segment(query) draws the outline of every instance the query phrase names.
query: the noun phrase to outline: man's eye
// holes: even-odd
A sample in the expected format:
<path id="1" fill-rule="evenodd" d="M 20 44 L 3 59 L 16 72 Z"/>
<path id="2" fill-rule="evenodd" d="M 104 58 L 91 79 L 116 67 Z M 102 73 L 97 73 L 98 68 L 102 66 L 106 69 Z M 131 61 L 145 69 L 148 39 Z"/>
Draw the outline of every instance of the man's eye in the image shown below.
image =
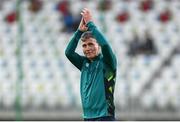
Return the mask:
<path id="1" fill-rule="evenodd" d="M 93 46 L 93 44 L 91 43 L 87 44 L 90 46 Z"/>

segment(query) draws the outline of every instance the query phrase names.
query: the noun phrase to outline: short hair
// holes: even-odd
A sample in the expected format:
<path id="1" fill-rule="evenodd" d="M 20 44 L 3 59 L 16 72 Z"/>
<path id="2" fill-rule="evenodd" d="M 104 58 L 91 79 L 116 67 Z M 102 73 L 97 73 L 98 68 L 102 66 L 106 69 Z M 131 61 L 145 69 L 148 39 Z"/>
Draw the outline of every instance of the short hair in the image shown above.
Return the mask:
<path id="1" fill-rule="evenodd" d="M 94 37 L 91 31 L 87 31 L 83 33 L 81 37 L 81 41 L 83 41 L 83 42 L 90 38 L 94 38 Z"/>

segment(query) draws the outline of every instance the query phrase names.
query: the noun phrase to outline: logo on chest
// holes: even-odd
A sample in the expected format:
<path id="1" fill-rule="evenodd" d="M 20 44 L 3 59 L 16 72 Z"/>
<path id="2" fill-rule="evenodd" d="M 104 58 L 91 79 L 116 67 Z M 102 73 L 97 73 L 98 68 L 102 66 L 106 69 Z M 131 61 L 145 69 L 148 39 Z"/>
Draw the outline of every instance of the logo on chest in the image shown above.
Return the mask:
<path id="1" fill-rule="evenodd" d="M 86 63 L 85 66 L 88 67 L 89 67 L 89 63 Z"/>

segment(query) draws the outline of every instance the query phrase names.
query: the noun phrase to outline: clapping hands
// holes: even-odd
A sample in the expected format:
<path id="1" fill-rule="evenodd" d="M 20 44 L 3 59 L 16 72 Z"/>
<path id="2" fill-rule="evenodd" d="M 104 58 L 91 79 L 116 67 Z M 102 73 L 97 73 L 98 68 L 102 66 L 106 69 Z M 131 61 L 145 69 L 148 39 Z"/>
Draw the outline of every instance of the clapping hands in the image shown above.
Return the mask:
<path id="1" fill-rule="evenodd" d="M 84 8 L 81 13 L 82 17 L 79 27 L 79 30 L 83 31 L 83 32 L 88 30 L 87 26 L 85 25 L 90 21 L 92 21 L 92 15 L 89 9 L 85 8 Z"/>

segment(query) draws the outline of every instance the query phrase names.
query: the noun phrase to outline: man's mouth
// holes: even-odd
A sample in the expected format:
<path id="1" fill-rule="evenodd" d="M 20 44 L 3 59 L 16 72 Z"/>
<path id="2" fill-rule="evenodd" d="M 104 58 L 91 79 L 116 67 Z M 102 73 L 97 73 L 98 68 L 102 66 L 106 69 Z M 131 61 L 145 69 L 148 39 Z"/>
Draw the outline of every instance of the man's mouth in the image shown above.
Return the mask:
<path id="1" fill-rule="evenodd" d="M 86 56 L 90 56 L 92 54 L 89 53 L 87 54 L 86 55 Z"/>
<path id="2" fill-rule="evenodd" d="M 86 55 L 91 55 L 93 53 L 91 52 L 87 52 Z"/>

